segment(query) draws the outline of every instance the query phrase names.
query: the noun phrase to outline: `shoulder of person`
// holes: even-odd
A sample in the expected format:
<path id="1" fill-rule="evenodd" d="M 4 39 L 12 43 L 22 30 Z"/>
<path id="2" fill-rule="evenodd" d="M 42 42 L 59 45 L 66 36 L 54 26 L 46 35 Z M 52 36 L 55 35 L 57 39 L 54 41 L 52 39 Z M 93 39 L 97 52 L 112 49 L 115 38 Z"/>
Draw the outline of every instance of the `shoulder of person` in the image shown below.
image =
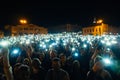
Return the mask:
<path id="1" fill-rule="evenodd" d="M 107 76 L 112 76 L 110 74 L 107 70 L 103 70 L 102 73 L 102 75 Z"/>
<path id="2" fill-rule="evenodd" d="M 62 69 L 60 69 L 60 71 L 66 74 L 68 74 L 68 72 Z"/>
<path id="3" fill-rule="evenodd" d="M 49 69 L 48 72 L 49 73 L 55 71 L 53 69 Z"/>

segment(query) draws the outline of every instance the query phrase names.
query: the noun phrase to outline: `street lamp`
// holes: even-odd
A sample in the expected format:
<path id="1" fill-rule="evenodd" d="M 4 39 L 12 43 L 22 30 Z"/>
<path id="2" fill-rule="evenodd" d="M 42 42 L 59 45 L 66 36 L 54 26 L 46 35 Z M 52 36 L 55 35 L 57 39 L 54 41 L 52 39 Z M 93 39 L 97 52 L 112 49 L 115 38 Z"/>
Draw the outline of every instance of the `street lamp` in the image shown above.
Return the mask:
<path id="1" fill-rule="evenodd" d="M 99 24 L 103 22 L 103 20 L 98 20 L 97 23 Z"/>
<path id="2" fill-rule="evenodd" d="M 21 19 L 20 22 L 22 24 L 27 24 L 27 20 L 23 19 Z"/>

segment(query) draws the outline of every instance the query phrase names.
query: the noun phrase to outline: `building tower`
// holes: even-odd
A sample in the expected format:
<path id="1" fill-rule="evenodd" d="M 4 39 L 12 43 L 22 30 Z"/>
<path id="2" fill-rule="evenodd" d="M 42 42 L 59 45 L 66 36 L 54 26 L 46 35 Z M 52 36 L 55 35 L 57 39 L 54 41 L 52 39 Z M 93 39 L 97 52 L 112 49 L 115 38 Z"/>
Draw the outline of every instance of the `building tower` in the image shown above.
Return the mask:
<path id="1" fill-rule="evenodd" d="M 94 24 L 96 24 L 97 23 L 96 18 L 94 18 L 93 23 Z"/>

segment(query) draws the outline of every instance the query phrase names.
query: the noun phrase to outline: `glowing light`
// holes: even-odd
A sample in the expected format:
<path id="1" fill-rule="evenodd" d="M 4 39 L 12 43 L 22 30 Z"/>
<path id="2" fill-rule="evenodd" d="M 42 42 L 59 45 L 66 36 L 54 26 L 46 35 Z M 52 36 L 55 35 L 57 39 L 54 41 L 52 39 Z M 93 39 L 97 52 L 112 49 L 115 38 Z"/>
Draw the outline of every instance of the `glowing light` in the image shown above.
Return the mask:
<path id="1" fill-rule="evenodd" d="M 63 43 L 64 47 L 66 44 L 67 43 Z"/>
<path id="2" fill-rule="evenodd" d="M 46 45 L 43 45 L 43 48 L 46 48 Z"/>
<path id="3" fill-rule="evenodd" d="M 74 56 L 78 57 L 78 53 L 74 53 Z"/>
<path id="4" fill-rule="evenodd" d="M 26 40 L 26 44 L 30 44 L 30 43 L 29 39 L 27 42 Z"/>
<path id="5" fill-rule="evenodd" d="M 72 48 L 72 51 L 75 51 L 75 48 Z"/>
<path id="6" fill-rule="evenodd" d="M 19 50 L 18 49 L 14 49 L 16 50 L 13 50 L 13 54 L 18 54 Z"/>
<path id="7" fill-rule="evenodd" d="M 109 46 L 112 44 L 110 42 L 106 42 L 106 45 Z"/>
<path id="8" fill-rule="evenodd" d="M 98 20 L 97 23 L 102 23 L 104 21 L 102 20 Z"/>
<path id="9" fill-rule="evenodd" d="M 100 40 L 102 41 L 100 42 L 104 44 L 106 42 L 104 40 Z"/>
<path id="10" fill-rule="evenodd" d="M 5 47 L 9 45 L 9 42 L 7 41 L 1 41 L 0 44 L 2 47 Z"/>
<path id="11" fill-rule="evenodd" d="M 116 44 L 118 42 L 116 41 L 111 41 L 112 44 Z"/>
<path id="12" fill-rule="evenodd" d="M 87 46 L 88 45 L 84 44 L 83 47 L 86 48 Z"/>
<path id="13" fill-rule="evenodd" d="M 27 20 L 23 19 L 21 19 L 20 22 L 22 24 L 27 24 Z"/>
<path id="14" fill-rule="evenodd" d="M 106 58 L 102 60 L 104 61 L 104 63 L 108 64 L 112 64 L 111 63 L 110 59 Z"/>
<path id="15" fill-rule="evenodd" d="M 110 48 L 107 48 L 108 51 L 110 51 Z"/>
<path id="16" fill-rule="evenodd" d="M 52 48 L 52 45 L 48 46 L 51 48 Z"/>

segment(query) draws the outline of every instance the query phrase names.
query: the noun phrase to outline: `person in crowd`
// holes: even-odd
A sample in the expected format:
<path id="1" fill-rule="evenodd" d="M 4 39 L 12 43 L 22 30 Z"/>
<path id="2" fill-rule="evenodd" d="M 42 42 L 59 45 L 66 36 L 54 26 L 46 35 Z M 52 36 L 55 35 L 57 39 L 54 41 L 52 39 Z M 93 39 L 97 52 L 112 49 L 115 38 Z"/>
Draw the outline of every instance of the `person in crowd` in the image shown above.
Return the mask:
<path id="1" fill-rule="evenodd" d="M 21 63 L 17 68 L 14 73 L 15 74 L 13 77 L 13 73 L 12 68 L 9 61 L 9 49 L 7 48 L 3 48 L 2 51 L 3 55 L 3 59 L 4 71 L 6 78 L 6 80 L 30 80 L 30 70 L 29 66 L 25 65 L 21 65 Z M 14 78 L 14 76 L 15 76 L 15 77 Z"/>
<path id="2" fill-rule="evenodd" d="M 4 71 L 6 78 L 6 80 L 13 80 L 14 79 L 13 74 L 12 68 L 9 61 L 9 49 L 7 48 L 2 48 L 3 60 L 3 67 L 4 65 L 3 69 L 4 67 Z"/>
<path id="3" fill-rule="evenodd" d="M 66 56 L 62 53 L 59 55 L 61 66 L 62 69 L 67 70 L 68 66 L 67 68 L 66 61 Z"/>
<path id="4" fill-rule="evenodd" d="M 55 50 L 51 50 L 50 53 L 50 59 L 54 59 L 52 58 L 57 57 L 57 51 Z"/>
<path id="5" fill-rule="evenodd" d="M 107 70 L 104 69 L 104 65 L 102 61 L 100 60 L 101 61 L 97 61 L 94 65 L 92 69 L 92 70 L 89 71 L 87 75 L 87 79 L 85 80 L 112 80 L 112 78 L 110 74 Z"/>
<path id="6" fill-rule="evenodd" d="M 16 63 L 13 67 L 13 75 L 15 80 L 16 80 L 17 76 L 16 76 L 20 66 L 23 64 L 21 63 Z"/>
<path id="7" fill-rule="evenodd" d="M 69 75 L 66 71 L 60 68 L 60 59 L 56 57 L 52 59 L 52 69 L 50 69 L 47 73 L 46 80 L 70 80 Z"/>
<path id="8" fill-rule="evenodd" d="M 31 79 L 34 80 L 45 80 L 46 71 L 41 65 L 41 63 L 39 59 L 38 58 L 34 58 L 32 62 L 32 70 Z"/>
<path id="9" fill-rule="evenodd" d="M 78 60 L 74 60 L 72 66 L 70 77 L 71 80 L 83 80 L 82 78 L 82 74 L 81 76 L 82 72 L 81 74 L 80 64 Z"/>
<path id="10" fill-rule="evenodd" d="M 19 66 L 17 71 L 16 72 L 15 74 L 14 72 L 15 76 L 14 80 L 30 80 L 30 67 L 27 65 L 22 64 L 22 65 Z"/>

